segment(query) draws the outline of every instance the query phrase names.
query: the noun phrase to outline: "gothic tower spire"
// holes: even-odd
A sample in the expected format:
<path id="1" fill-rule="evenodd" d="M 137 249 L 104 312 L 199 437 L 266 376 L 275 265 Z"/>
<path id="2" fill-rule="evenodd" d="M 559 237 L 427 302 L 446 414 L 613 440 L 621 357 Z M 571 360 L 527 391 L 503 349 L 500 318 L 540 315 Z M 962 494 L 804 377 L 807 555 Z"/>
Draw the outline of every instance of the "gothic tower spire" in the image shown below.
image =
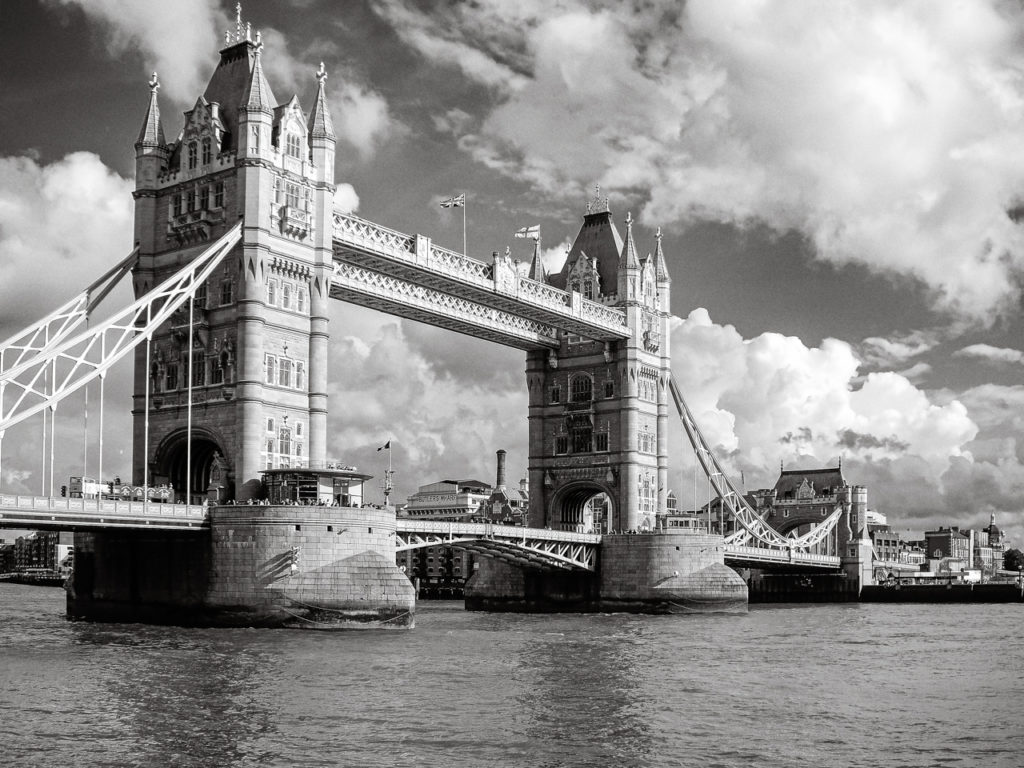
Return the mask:
<path id="1" fill-rule="evenodd" d="M 143 148 L 161 148 L 167 145 L 161 121 L 157 92 L 160 86 L 157 74 L 155 71 L 148 84 L 150 89 L 150 99 L 146 114 L 136 144 L 137 150 L 141 144 Z"/>
<path id="2" fill-rule="evenodd" d="M 540 238 L 536 238 L 534 245 L 534 251 L 528 277 L 532 280 L 543 283 L 547 283 L 547 271 L 544 265 L 542 255 L 540 243 Z"/>
<path id="3" fill-rule="evenodd" d="M 320 62 L 320 67 L 316 74 L 318 85 L 314 105 L 309 118 L 309 138 L 312 144 L 312 139 L 319 138 L 336 139 L 332 120 L 326 99 L 325 84 L 327 77 L 323 62 Z"/>

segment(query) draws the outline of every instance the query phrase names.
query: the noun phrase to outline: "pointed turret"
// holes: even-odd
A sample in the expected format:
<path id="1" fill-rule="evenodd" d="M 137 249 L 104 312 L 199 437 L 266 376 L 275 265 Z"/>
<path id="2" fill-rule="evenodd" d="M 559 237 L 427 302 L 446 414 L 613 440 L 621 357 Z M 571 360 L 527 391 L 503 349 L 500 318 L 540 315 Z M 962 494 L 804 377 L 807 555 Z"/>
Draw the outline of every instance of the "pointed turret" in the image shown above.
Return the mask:
<path id="1" fill-rule="evenodd" d="M 627 212 L 626 223 L 626 234 L 619 260 L 618 279 L 618 298 L 620 303 L 624 302 L 637 301 L 640 297 L 640 282 L 641 265 L 637 253 L 632 232 L 632 226 L 633 220 L 631 214 Z"/>
<path id="2" fill-rule="evenodd" d="M 662 232 L 660 226 L 656 233 L 656 248 L 653 255 L 655 267 L 656 278 L 659 284 L 664 283 L 670 283 L 671 279 L 668 273 L 666 262 L 662 246 Z"/>
<path id="3" fill-rule="evenodd" d="M 314 138 L 336 139 L 332 120 L 326 99 L 325 84 L 327 77 L 323 62 L 320 62 L 320 67 L 316 74 L 318 84 L 316 97 L 309 119 L 309 137 L 311 146 Z"/>
<path id="4" fill-rule="evenodd" d="M 310 151 L 310 159 L 319 180 L 333 186 L 336 143 L 336 136 L 326 96 L 326 86 L 327 74 L 322 61 L 315 75 L 318 83 L 315 101 L 308 120 L 308 135 L 307 140 Z"/>
<path id="5" fill-rule="evenodd" d="M 249 81 L 243 93 L 240 107 L 249 112 L 259 111 L 272 114 L 276 102 L 262 68 L 261 59 L 262 46 L 261 33 L 257 31 L 254 52 L 253 65 Z"/>
<path id="6" fill-rule="evenodd" d="M 160 86 L 156 71 L 149 82 L 150 92 L 150 99 L 147 111 L 136 144 L 137 151 L 143 148 L 161 148 L 167 145 L 161 121 L 157 92 Z"/>
<path id="7" fill-rule="evenodd" d="M 546 283 L 548 274 L 543 262 L 540 241 L 539 237 L 535 241 L 534 251 L 528 277 L 537 282 Z"/>

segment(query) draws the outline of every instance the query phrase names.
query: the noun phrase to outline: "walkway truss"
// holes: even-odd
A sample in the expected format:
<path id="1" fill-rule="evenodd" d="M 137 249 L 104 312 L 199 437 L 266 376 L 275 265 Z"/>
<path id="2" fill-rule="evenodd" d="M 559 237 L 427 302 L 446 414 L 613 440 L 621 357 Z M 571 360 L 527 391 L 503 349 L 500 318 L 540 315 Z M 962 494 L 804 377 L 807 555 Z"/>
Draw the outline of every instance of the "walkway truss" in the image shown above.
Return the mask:
<path id="1" fill-rule="evenodd" d="M 399 519 L 396 543 L 396 552 L 432 546 L 452 546 L 509 562 L 518 566 L 544 570 L 564 570 L 595 571 L 597 563 L 597 552 L 601 539 L 601 535 L 497 525 L 486 523 L 465 523 Z"/>
<path id="2" fill-rule="evenodd" d="M 827 539 L 842 516 L 842 507 L 838 505 L 829 517 L 802 537 L 787 537 L 777 532 L 758 514 L 731 482 L 706 441 L 685 401 L 673 375 L 669 382 L 669 388 L 677 411 L 696 456 L 726 514 L 737 523 L 737 531 L 725 538 L 727 559 L 734 562 L 778 562 L 782 554 L 790 562 L 814 566 L 837 567 L 841 558 L 812 552 L 813 548 Z"/>

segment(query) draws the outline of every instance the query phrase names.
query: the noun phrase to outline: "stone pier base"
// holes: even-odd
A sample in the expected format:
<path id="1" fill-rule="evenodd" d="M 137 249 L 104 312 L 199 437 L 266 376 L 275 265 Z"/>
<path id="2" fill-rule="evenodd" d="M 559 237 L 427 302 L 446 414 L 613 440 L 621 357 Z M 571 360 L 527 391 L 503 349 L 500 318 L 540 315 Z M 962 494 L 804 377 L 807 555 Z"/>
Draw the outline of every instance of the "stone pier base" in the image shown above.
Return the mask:
<path id="1" fill-rule="evenodd" d="M 720 612 L 746 611 L 748 597 L 747 585 L 737 573 L 724 564 L 724 545 L 721 536 L 686 533 L 657 533 L 653 534 L 607 535 L 602 540 L 596 573 L 556 572 L 528 569 L 493 560 L 482 560 L 477 571 L 466 585 L 466 608 L 472 610 L 537 612 L 548 611 L 662 613 Z"/>
<path id="2" fill-rule="evenodd" d="M 223 506 L 210 508 L 211 528 L 201 531 L 114 530 L 75 534 L 76 564 L 68 589 L 67 609 L 69 618 L 109 621 L 132 621 L 211 626 L 287 626 L 321 629 L 360 627 L 406 628 L 414 625 L 415 596 L 413 586 L 394 563 L 395 520 L 393 511 L 364 508 L 289 506 Z"/>

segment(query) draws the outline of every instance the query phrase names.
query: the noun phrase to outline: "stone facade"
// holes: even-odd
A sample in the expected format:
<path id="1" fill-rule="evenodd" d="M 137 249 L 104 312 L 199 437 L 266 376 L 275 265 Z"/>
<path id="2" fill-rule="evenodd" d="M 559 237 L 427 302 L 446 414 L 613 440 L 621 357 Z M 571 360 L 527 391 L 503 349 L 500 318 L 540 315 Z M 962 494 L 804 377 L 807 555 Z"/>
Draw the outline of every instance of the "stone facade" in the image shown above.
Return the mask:
<path id="1" fill-rule="evenodd" d="M 668 382 L 671 374 L 669 345 L 670 285 L 659 233 L 653 254 L 639 258 L 632 233 L 632 220 L 627 215 L 625 239 L 619 235 L 605 198 L 591 203 L 561 273 L 549 277 L 549 283 L 569 291 L 576 303 L 581 297 L 622 309 L 631 337 L 606 344 L 563 332 L 558 350 L 528 352 L 526 373 L 529 396 L 529 448 L 530 526 L 580 531 L 587 502 L 602 492 L 610 500 L 611 530 L 653 529 L 665 507 L 667 476 Z"/>
<path id="2" fill-rule="evenodd" d="M 483 559 L 466 586 L 466 607 L 470 609 L 512 611 L 600 611 L 646 613 L 730 612 L 747 610 L 748 587 L 736 571 L 724 564 L 724 541 L 719 535 L 687 533 L 620 534 L 603 536 L 596 573 L 556 572 L 518 567 L 498 560 Z"/>
<path id="3" fill-rule="evenodd" d="M 134 483 L 171 483 L 178 500 L 205 498 L 212 487 L 221 486 L 219 500 L 258 498 L 260 470 L 268 467 L 301 466 L 326 460 L 327 304 L 331 270 L 335 138 L 325 98 L 325 74 L 320 71 L 313 110 L 306 116 L 295 98 L 277 105 L 261 67 L 262 44 L 239 30 L 228 43 L 204 93 L 187 113 L 180 138 L 168 143 L 164 138 L 154 76 L 149 107 L 136 147 L 135 236 L 140 255 L 133 277 L 137 295 L 145 293 L 200 253 L 242 218 L 242 241 L 197 293 L 192 308 L 184 307 L 136 352 L 134 391 Z M 188 431 L 192 436 L 191 457 L 186 448 Z"/>
<path id="4" fill-rule="evenodd" d="M 850 484 L 844 476 L 841 467 L 812 470 L 782 470 L 774 488 L 750 492 L 746 498 L 772 528 L 782 534 L 804 535 L 831 515 L 837 507 L 841 508 L 842 516 L 829 538 L 816 547 L 816 551 L 822 554 L 845 556 L 847 544 L 867 537 L 868 516 L 866 487 Z"/>
<path id="5" fill-rule="evenodd" d="M 393 511 L 377 509 L 310 506 L 229 505 L 210 508 L 211 528 L 185 531 L 108 530 L 75 534 L 76 565 L 68 590 L 68 615 L 73 618 L 217 626 L 294 626 L 304 628 L 334 628 L 355 627 L 405 628 L 413 626 L 415 601 L 412 584 L 393 564 L 395 521 Z"/>

